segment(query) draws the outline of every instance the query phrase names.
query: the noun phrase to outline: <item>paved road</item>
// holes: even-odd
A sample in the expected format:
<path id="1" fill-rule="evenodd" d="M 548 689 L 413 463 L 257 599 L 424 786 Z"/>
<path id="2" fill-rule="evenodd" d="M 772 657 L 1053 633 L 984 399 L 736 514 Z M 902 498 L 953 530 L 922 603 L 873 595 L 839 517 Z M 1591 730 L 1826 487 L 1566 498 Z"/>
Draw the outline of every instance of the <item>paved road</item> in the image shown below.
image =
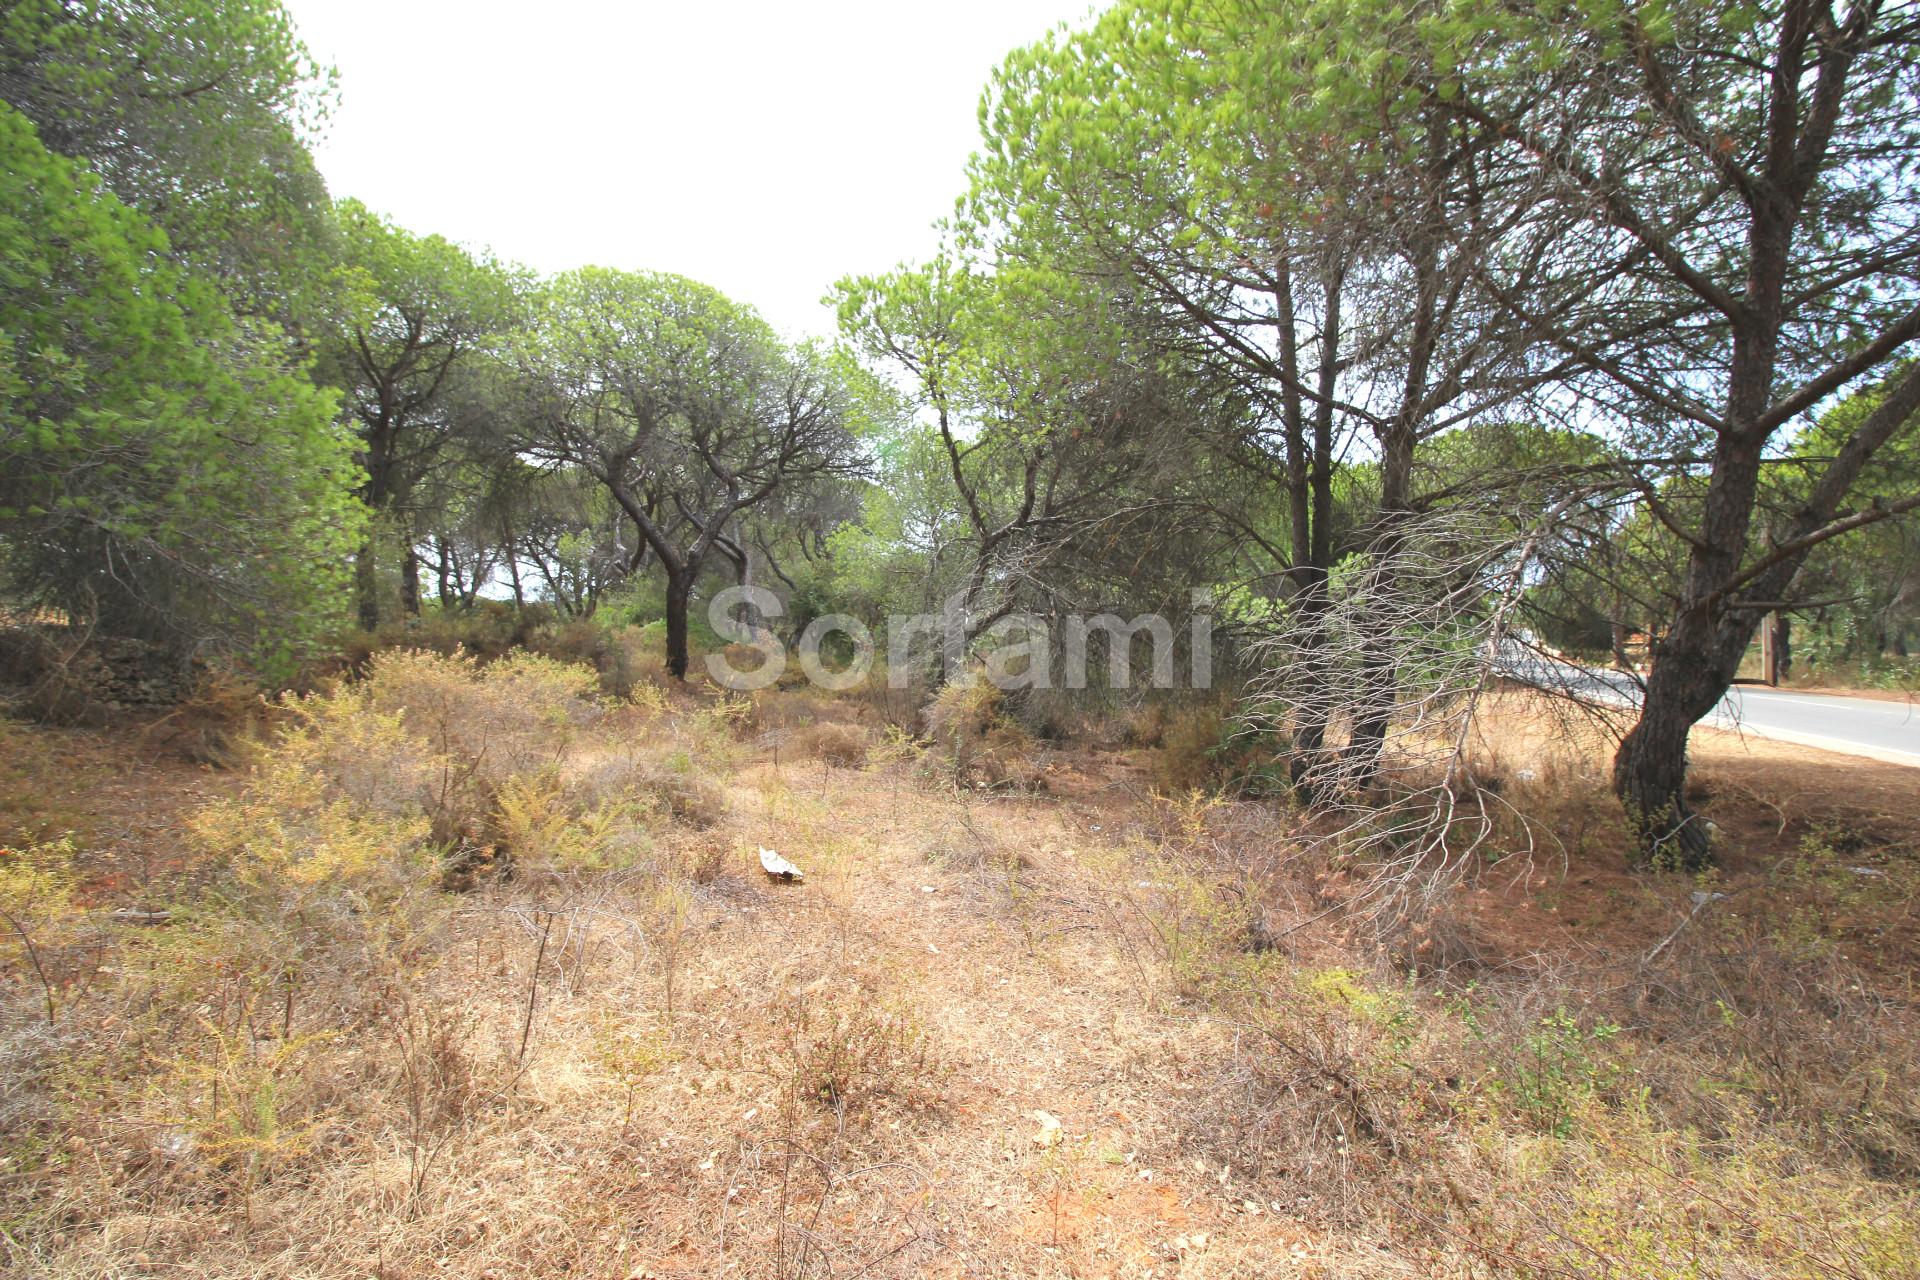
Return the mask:
<path id="1" fill-rule="evenodd" d="M 1706 723 L 1781 740 L 1920 767 L 1920 704 L 1797 693 L 1752 686 L 1737 686 Z"/>
<path id="2" fill-rule="evenodd" d="M 1795 693 L 1756 686 L 1736 686 L 1701 724 L 1834 751 L 1920 767 L 1920 703 Z M 1616 671 L 1577 667 L 1531 653 L 1510 650 L 1502 664 L 1505 675 L 1549 690 L 1605 704 L 1629 706 L 1638 704 L 1639 691 L 1631 677 Z"/>

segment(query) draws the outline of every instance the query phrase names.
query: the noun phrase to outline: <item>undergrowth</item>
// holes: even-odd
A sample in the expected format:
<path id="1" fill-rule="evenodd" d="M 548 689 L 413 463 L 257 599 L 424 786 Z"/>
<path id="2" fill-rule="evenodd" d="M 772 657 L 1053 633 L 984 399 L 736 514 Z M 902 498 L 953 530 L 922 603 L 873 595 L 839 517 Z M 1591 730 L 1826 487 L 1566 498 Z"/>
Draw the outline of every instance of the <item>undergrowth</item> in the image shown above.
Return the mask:
<path id="1" fill-rule="evenodd" d="M 1278 1256 L 1304 1275 L 1908 1277 L 1920 1271 L 1920 1098 L 1910 1013 L 1868 969 L 1870 942 L 1907 928 L 1916 884 L 1905 847 L 1814 824 L 1754 889 L 1719 880 L 1666 881 L 1681 927 L 1631 957 L 1488 957 L 1462 891 L 1392 935 L 1345 926 L 1358 856 L 1314 841 L 1311 814 L 1198 775 L 1162 794 L 1049 790 L 1061 745 L 1040 746 L 994 693 L 958 687 L 913 727 L 883 721 L 874 703 L 789 689 L 736 698 L 640 682 L 622 694 L 593 666 L 537 654 L 403 651 L 369 654 L 358 678 L 275 702 L 232 781 L 191 815 L 182 870 L 129 914 L 114 913 L 81 841 L 51 833 L 0 851 L 0 1256 L 9 1275 L 579 1274 L 912 1275 L 949 1262 L 962 1271 L 1270 1274 Z M 1518 764 L 1489 752 L 1472 762 L 1479 784 L 1564 815 L 1553 834 L 1567 847 L 1605 834 L 1577 827 L 1579 774 L 1541 755 Z M 1227 732 L 1219 719 L 1142 710 L 1129 731 L 1144 775 Z M 1509 875 L 1526 830 L 1497 832 L 1481 875 Z M 768 882 L 754 856 L 764 844 L 803 867 L 802 883 Z"/>

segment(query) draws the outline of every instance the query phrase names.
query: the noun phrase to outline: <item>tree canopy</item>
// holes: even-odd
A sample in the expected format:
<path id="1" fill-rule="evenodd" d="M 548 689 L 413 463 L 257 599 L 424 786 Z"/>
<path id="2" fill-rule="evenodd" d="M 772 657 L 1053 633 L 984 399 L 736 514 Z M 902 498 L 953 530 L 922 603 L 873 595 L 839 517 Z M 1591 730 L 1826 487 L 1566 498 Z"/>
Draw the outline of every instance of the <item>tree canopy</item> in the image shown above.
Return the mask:
<path id="1" fill-rule="evenodd" d="M 344 492 L 351 461 L 334 415 L 336 396 L 309 379 L 285 336 L 269 321 L 236 317 L 215 285 L 171 260 L 165 235 L 112 195 L 91 172 L 43 148 L 25 117 L 0 105 L 0 318 L 8 348 L 0 426 L 0 530 L 4 530 L 4 565 L 15 593 L 107 627 L 165 636 L 238 635 L 273 659 L 338 614 L 340 556 L 358 535 L 359 514 Z"/>

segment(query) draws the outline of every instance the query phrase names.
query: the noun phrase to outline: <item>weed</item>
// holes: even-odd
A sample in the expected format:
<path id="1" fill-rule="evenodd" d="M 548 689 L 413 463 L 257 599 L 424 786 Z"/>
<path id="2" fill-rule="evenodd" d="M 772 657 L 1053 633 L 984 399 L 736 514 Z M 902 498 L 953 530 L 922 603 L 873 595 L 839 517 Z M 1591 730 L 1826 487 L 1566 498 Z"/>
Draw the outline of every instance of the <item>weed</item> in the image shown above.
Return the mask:
<path id="1" fill-rule="evenodd" d="M 12 953 L 10 968 L 31 971 L 40 988 L 47 1026 L 52 1027 L 58 1019 L 57 989 L 73 976 L 62 962 L 76 924 L 74 846 L 69 836 L 51 842 L 37 843 L 18 849 L 0 846 L 0 924 L 6 932 L 0 934 L 0 955 Z"/>
<path id="2" fill-rule="evenodd" d="M 307 1149 L 322 1120 L 303 1113 L 301 1074 L 312 1066 L 312 1048 L 330 1037 L 320 1034 L 266 1039 L 255 1033 L 252 1017 L 243 1017 L 235 1029 L 226 1031 L 204 1016 L 196 1019 L 201 1032 L 201 1052 L 175 1063 L 181 1084 L 171 1092 L 192 1094 L 197 1105 L 173 1122 L 192 1136 L 200 1154 L 228 1176 L 245 1221 L 250 1221 L 253 1194 L 283 1162 Z"/>
<path id="3" fill-rule="evenodd" d="M 851 975 L 837 980 L 830 978 L 782 1000 L 775 1013 L 773 1047 L 769 1069 L 792 1099 L 828 1109 L 844 1124 L 884 1098 L 926 1103 L 935 1099 L 946 1072 L 917 1013 L 900 996 L 882 996 Z"/>
<path id="4" fill-rule="evenodd" d="M 837 724 L 818 724 L 802 731 L 796 740 L 796 746 L 803 753 L 830 765 L 845 768 L 857 768 L 866 762 L 868 755 L 868 740 L 865 732 L 853 726 Z"/>
<path id="5" fill-rule="evenodd" d="M 1619 1080 L 1623 1069 L 1600 1051 L 1621 1032 L 1618 1026 L 1601 1020 L 1585 1027 L 1563 1007 L 1542 1019 L 1536 1030 L 1525 1038 L 1521 1052 L 1512 1060 L 1504 1085 L 1515 1106 L 1536 1125 L 1556 1137 L 1569 1137 L 1583 1108 L 1607 1092 Z"/>

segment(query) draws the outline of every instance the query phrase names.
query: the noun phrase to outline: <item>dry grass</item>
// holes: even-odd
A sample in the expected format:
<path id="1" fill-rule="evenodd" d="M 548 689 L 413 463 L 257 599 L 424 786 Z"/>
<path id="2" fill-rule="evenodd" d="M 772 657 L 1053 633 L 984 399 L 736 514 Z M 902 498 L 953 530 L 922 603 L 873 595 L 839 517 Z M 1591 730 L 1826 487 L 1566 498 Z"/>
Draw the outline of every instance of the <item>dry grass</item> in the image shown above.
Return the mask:
<path id="1" fill-rule="evenodd" d="M 1624 877 L 1598 814 L 1583 841 L 1573 825 L 1590 785 L 1582 765 L 1502 732 L 1480 743 L 1479 784 L 1553 813 L 1550 840 L 1517 826 L 1448 910 L 1383 952 L 1343 939 L 1338 904 L 1363 869 L 1302 853 L 1305 818 L 1278 805 L 1191 795 L 1149 801 L 1129 782 L 1145 764 L 1059 753 L 1054 791 L 954 785 L 957 769 L 1023 745 L 1000 711 L 958 696 L 932 719 L 933 747 L 869 732 L 871 712 L 790 691 L 754 699 L 610 698 L 585 667 L 413 657 L 380 659 L 366 683 L 294 704 L 276 739 L 192 818 L 187 865 L 164 888 L 162 924 L 114 918 L 131 891 L 93 876 L 94 850 L 47 841 L 0 859 L 8 983 L 0 991 L 0 1266 L 19 1275 L 646 1276 L 1910 1276 L 1917 1267 L 1911 1019 L 1886 973 L 1854 963 L 1864 941 L 1911 938 L 1913 829 L 1793 831 L 1771 880 L 1740 860 L 1682 929 L 1692 882 Z M 866 768 L 826 767 L 768 734 L 857 734 Z M 802 866 L 804 884 L 770 884 L 752 859 L 765 844 Z M 478 845 L 498 856 L 449 892 L 446 865 Z"/>
<path id="2" fill-rule="evenodd" d="M 801 731 L 794 740 L 794 745 L 801 754 L 841 768 L 857 768 L 865 763 L 869 746 L 867 734 L 862 730 L 852 726 L 833 724 L 818 724 Z"/>
<path id="3" fill-rule="evenodd" d="M 1005 694 L 985 679 L 974 676 L 943 686 L 925 708 L 921 717 L 933 750 L 925 762 L 928 773 L 955 789 L 1020 792 L 1041 792 L 1050 789 L 1049 756 L 1014 715 Z"/>

